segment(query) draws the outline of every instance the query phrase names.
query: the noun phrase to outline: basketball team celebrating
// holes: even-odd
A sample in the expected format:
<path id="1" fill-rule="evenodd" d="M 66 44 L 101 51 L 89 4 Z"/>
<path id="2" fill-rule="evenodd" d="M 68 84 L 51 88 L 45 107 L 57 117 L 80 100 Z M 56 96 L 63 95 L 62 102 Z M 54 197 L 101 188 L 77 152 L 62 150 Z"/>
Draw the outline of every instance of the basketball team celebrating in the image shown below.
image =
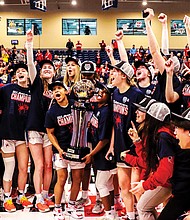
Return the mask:
<path id="1" fill-rule="evenodd" d="M 189 219 L 188 214 L 190 207 L 190 79 L 190 67 L 181 64 L 177 56 L 169 53 L 168 42 L 167 16 L 163 12 L 157 17 L 162 26 L 162 50 L 159 46 L 151 25 L 151 21 L 154 17 L 154 10 L 147 8 L 145 22 L 149 48 L 151 53 L 148 60 L 135 60 L 130 65 L 123 41 L 123 30 L 118 30 L 115 34 L 120 57 L 120 61 L 114 59 L 113 49 L 110 45 L 105 48 L 109 58 L 108 71 L 109 80 L 105 83 L 100 82 L 99 76 L 96 72 L 96 65 L 90 61 L 84 61 L 81 65 L 77 58 L 69 56 L 65 59 L 66 71 L 64 78 L 56 78 L 56 72 L 53 62 L 49 60 L 44 60 L 35 65 L 33 53 L 33 34 L 31 30 L 27 31 L 26 38 L 27 64 L 19 63 L 15 65 L 15 74 L 16 82 L 4 85 L 0 89 L 0 138 L 2 142 L 1 149 L 4 164 L 3 187 L 3 206 L 6 212 L 15 212 L 18 204 L 27 209 L 34 208 L 41 212 L 47 212 L 52 208 L 56 220 L 64 220 L 68 215 L 75 219 L 84 219 L 83 208 L 91 204 L 88 192 L 92 165 L 95 174 L 96 202 L 91 213 L 105 213 L 100 219 L 111 220 L 117 219 L 136 220 L 166 220 Z M 82 133 L 86 133 L 90 150 L 79 162 L 65 157 L 74 133 L 75 120 L 72 109 L 77 100 L 73 87 L 82 79 L 91 81 L 95 87 L 94 93 L 88 104 L 87 111 L 91 112 L 88 125 Z M 28 175 L 28 162 L 30 158 L 34 164 L 33 180 L 35 192 L 35 198 L 33 202 L 25 196 L 25 192 Z M 12 202 L 11 193 L 12 183 L 15 167 L 18 166 L 18 194 L 16 202 Z M 65 186 L 68 178 L 68 166 L 71 171 L 71 187 L 68 201 L 64 210 L 62 206 Z M 187 34 L 188 43 L 190 46 L 190 17 L 184 16 L 184 23 Z M 50 197 L 49 190 L 55 172 L 57 177 L 54 186 L 54 201 Z M 157 213 L 157 208 L 160 204 L 164 204 L 161 213 Z M 81 198 L 77 198 L 82 185 Z M 122 216 L 117 210 L 125 210 Z M 15 158 L 18 164 L 15 165 Z"/>

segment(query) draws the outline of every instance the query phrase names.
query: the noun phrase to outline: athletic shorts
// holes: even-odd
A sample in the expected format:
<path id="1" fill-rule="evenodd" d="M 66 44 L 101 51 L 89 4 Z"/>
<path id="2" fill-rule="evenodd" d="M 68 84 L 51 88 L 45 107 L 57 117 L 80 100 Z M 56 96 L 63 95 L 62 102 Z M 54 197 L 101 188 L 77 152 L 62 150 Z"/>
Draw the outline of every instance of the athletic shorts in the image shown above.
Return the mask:
<path id="1" fill-rule="evenodd" d="M 52 144 L 49 139 L 47 134 L 43 132 L 32 131 L 28 131 L 28 142 L 31 144 L 42 144 L 44 148 L 45 147 L 52 145 Z"/>
<path id="2" fill-rule="evenodd" d="M 53 165 L 56 170 L 62 169 L 64 168 L 68 168 L 69 165 L 71 170 L 74 169 L 83 169 L 85 167 L 85 163 L 84 162 L 80 162 L 72 161 L 64 159 L 61 158 L 58 153 L 57 153 L 53 155 Z"/>
<path id="3" fill-rule="evenodd" d="M 22 144 L 26 144 L 26 143 L 25 141 L 11 140 L 2 140 L 2 145 L 1 149 L 3 153 L 15 153 L 15 147 L 16 147 Z"/>
<path id="4" fill-rule="evenodd" d="M 133 167 L 129 166 L 122 162 L 117 162 L 116 166 L 117 164 L 117 167 L 124 168 L 131 168 Z"/>

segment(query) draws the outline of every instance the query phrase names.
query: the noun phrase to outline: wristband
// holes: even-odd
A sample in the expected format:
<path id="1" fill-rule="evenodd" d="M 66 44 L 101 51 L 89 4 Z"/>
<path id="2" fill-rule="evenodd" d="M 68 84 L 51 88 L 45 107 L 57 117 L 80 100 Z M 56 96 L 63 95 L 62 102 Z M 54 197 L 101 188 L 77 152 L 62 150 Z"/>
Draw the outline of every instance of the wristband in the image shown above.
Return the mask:
<path id="1" fill-rule="evenodd" d="M 135 143 L 142 141 L 141 140 L 140 136 L 139 138 L 132 142 Z"/>

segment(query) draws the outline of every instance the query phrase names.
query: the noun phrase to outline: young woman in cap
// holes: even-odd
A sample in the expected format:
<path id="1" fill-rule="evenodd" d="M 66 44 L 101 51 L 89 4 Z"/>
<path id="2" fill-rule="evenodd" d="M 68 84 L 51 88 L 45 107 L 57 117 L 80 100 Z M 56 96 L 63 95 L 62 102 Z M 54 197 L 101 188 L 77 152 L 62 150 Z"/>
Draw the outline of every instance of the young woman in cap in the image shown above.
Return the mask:
<path id="1" fill-rule="evenodd" d="M 113 102 L 113 120 L 114 124 L 113 128 L 111 145 L 107 155 L 111 153 L 116 157 L 118 171 L 119 183 L 121 190 L 121 194 L 125 204 L 127 213 L 129 219 L 135 219 L 134 213 L 133 200 L 133 195 L 129 192 L 130 188 L 131 176 L 131 168 L 121 161 L 120 157 L 120 153 L 125 150 L 129 149 L 132 143 L 131 140 L 127 134 L 127 132 L 130 126 L 131 120 L 135 122 L 135 106 L 131 104 L 134 102 L 140 102 L 144 97 L 140 90 L 134 86 L 131 85 L 131 80 L 134 73 L 133 69 L 130 64 L 121 60 L 119 63 L 111 67 L 113 70 L 112 76 L 113 75 L 112 85 L 118 88 L 114 90 L 112 98 Z"/>
<path id="2" fill-rule="evenodd" d="M 90 125 L 89 130 L 91 135 L 92 145 L 92 151 L 87 155 L 83 158 L 86 164 L 90 163 L 93 157 L 95 167 L 97 171 L 96 178 L 96 187 L 100 194 L 104 208 L 105 212 L 104 220 L 108 219 L 114 219 L 114 189 L 113 180 L 114 176 L 117 172 L 116 169 L 116 165 L 114 161 L 106 160 L 105 156 L 109 148 L 111 136 L 112 126 L 112 120 L 110 120 L 112 112 L 111 111 L 110 100 L 111 102 L 111 94 L 106 86 L 102 85 L 98 92 L 97 97 L 97 102 L 90 121 Z"/>
<path id="3" fill-rule="evenodd" d="M 13 84 L 9 84 L 5 86 L 0 89 L 0 104 L 1 114 L 0 133 L 0 137 L 2 140 L 2 145 L 1 149 L 5 167 L 5 170 L 3 178 L 4 198 L 4 208 L 7 212 L 11 212 L 16 211 L 15 207 L 10 196 L 11 193 L 12 179 L 15 166 L 15 153 L 17 158 L 19 171 L 18 178 L 18 194 L 17 203 L 25 207 L 32 207 L 32 203 L 28 201 L 26 197 L 24 196 L 24 192 L 27 180 L 27 176 L 29 153 L 28 149 L 26 146 L 25 135 L 26 125 L 31 97 L 30 91 L 28 87 L 28 67 L 24 64 L 16 64 L 16 68 L 15 70 L 17 83 Z"/>
<path id="4" fill-rule="evenodd" d="M 129 191 L 131 187 L 131 177 L 132 172 L 137 176 L 136 171 L 138 170 L 131 169 L 131 167 L 126 165 L 120 158 L 120 153 L 125 150 L 129 149 L 132 143 L 131 139 L 127 134 L 128 129 L 129 129 L 131 124 L 131 120 L 135 122 L 135 113 L 136 107 L 131 103 L 135 102 L 139 103 L 143 98 L 144 96 L 140 90 L 134 85 L 133 81 L 134 71 L 132 67 L 128 62 L 128 59 L 122 39 L 123 34 L 121 30 L 120 30 L 115 33 L 118 46 L 119 53 L 123 60 L 119 62 L 113 61 L 112 65 L 109 66 L 112 71 L 112 85 L 117 87 L 114 91 L 112 96 L 113 110 L 113 123 L 112 138 L 109 150 L 107 151 L 107 157 L 110 153 L 115 156 L 117 163 L 117 169 L 118 173 L 119 185 L 121 189 L 121 196 L 124 202 L 126 209 L 126 218 L 130 219 L 135 219 L 134 204 L 134 197 Z"/>
<path id="5" fill-rule="evenodd" d="M 68 204 L 68 208 L 66 210 L 66 214 L 70 216 L 75 219 L 82 219 L 84 215 L 77 213 L 75 207 L 76 199 L 78 195 L 80 188 L 80 184 L 82 179 L 83 169 L 85 165 L 83 162 L 72 161 L 65 159 L 63 155 L 67 152 L 67 148 L 69 147 L 72 138 L 73 128 L 73 116 L 71 111 L 72 101 L 68 99 L 67 94 L 66 88 L 64 86 L 62 81 L 54 81 L 50 86 L 53 92 L 53 96 L 56 101 L 56 103 L 47 111 L 45 121 L 45 125 L 47 132 L 49 138 L 53 145 L 54 159 L 54 165 L 57 172 L 57 182 L 54 189 L 55 199 L 55 210 L 54 208 L 55 216 L 59 219 L 65 219 L 62 213 L 61 202 L 62 195 L 64 188 L 68 175 L 68 166 L 70 167 L 72 176 L 72 182 L 71 186 L 70 199 Z"/>
<path id="6" fill-rule="evenodd" d="M 147 31 L 148 45 L 149 45 L 154 64 L 155 71 L 157 68 L 159 72 L 158 72 L 156 81 L 159 85 L 159 99 L 156 99 L 159 101 L 167 104 L 171 110 L 179 114 L 180 108 L 178 107 L 182 104 L 179 101 L 174 103 L 168 103 L 168 101 L 166 98 L 166 80 L 167 75 L 165 67 L 165 59 L 163 55 L 161 54 L 159 45 L 158 44 L 156 37 L 152 29 L 151 22 L 151 21 L 154 17 L 154 13 L 153 9 L 148 8 L 143 11 L 146 13 L 148 13 L 148 15 L 145 19 L 146 31 Z M 172 79 L 172 80 L 174 84 L 174 88 L 177 88 L 180 84 L 180 82 L 176 74 L 173 74 Z M 168 23 L 166 22 L 167 18 L 166 15 L 162 14 L 158 17 L 158 18 L 162 25 L 166 25 Z M 180 64 L 178 59 L 174 59 L 177 61 L 176 66 L 176 71 L 179 70 Z M 166 28 L 168 27 L 163 27 Z"/>
<path id="7" fill-rule="evenodd" d="M 178 148 L 177 142 L 170 123 L 170 111 L 168 107 L 163 103 L 157 102 L 153 102 L 150 106 L 147 112 L 144 124 L 142 142 L 140 139 L 134 140 L 133 133 L 129 134 L 133 140 L 137 142 L 140 146 L 138 147 L 140 152 L 139 156 L 135 158 L 135 165 L 137 165 L 146 171 L 144 177 L 144 179 L 137 183 L 132 184 L 133 187 L 130 191 L 134 194 L 139 194 L 141 195 L 140 199 L 137 204 L 137 208 L 140 220 L 153 220 L 157 219 L 157 213 L 155 207 L 170 197 L 171 193 L 171 184 L 170 180 L 172 176 L 173 172 L 174 162 L 174 157 L 175 153 Z M 131 156 L 126 155 L 125 161 L 131 163 Z"/>
<path id="8" fill-rule="evenodd" d="M 145 97 L 139 104 L 135 103 L 132 103 L 138 108 L 136 111 L 136 122 L 138 126 L 137 130 L 136 127 L 134 123 L 132 122 L 131 121 L 132 129 L 131 127 L 128 131 L 128 134 L 132 140 L 135 147 L 135 155 L 133 151 L 132 150 L 131 154 L 126 152 L 130 152 L 130 150 L 126 151 L 121 153 L 121 159 L 125 161 L 131 165 L 131 166 L 141 168 L 139 179 L 144 179 L 145 175 L 146 169 L 145 169 L 139 165 L 139 160 L 141 160 L 142 155 L 142 148 L 146 146 L 142 145 L 142 141 L 141 140 L 144 135 L 143 129 L 144 127 L 146 115 L 146 113 L 150 105 L 154 102 L 156 102 L 157 101 L 148 97 Z M 137 199 L 138 201 L 140 197 L 140 195 L 135 195 Z"/>
<path id="9" fill-rule="evenodd" d="M 92 163 L 87 163 L 84 169 L 84 173 L 82 181 L 82 196 L 78 201 L 77 199 L 77 204 L 79 207 L 82 206 L 87 206 L 91 204 L 91 201 L 88 195 L 90 181 L 91 171 L 91 165 L 93 168 L 93 170 L 96 177 L 96 169 L 94 165 L 93 164 L 93 160 Z M 96 64 L 91 61 L 84 61 L 81 65 L 81 78 L 84 79 L 89 80 L 94 84 L 95 88 L 100 88 L 102 85 L 103 84 L 99 82 L 96 77 Z M 103 212 L 103 207 L 98 190 L 96 190 L 96 203 L 94 207 L 92 209 L 92 213 L 98 214 L 102 212 Z M 96 102 L 96 95 L 94 95 L 90 100 L 91 104 L 92 103 Z M 88 142 L 90 149 L 91 147 L 91 140 L 92 139 L 88 138 Z M 89 111 L 92 111 L 91 105 L 89 102 Z"/>
<path id="10" fill-rule="evenodd" d="M 49 211 L 49 207 L 53 207 L 55 205 L 48 198 L 48 193 L 52 177 L 52 145 L 48 138 L 44 125 L 46 112 L 48 109 L 53 96 L 52 97 L 52 92 L 48 88 L 48 84 L 51 84 L 55 71 L 52 61 L 48 60 L 44 60 L 39 63 L 40 67 L 41 67 L 40 74 L 37 73 L 36 68 L 33 61 L 33 34 L 31 30 L 27 32 L 26 46 L 27 50 L 27 59 L 29 71 L 29 76 L 31 83 L 31 101 L 29 115 L 27 123 L 27 135 L 29 147 L 34 163 L 35 167 L 33 179 L 34 179 L 34 185 L 36 193 L 36 207 L 40 212 L 44 212 Z M 43 191 L 41 190 L 43 185 Z"/>
<path id="11" fill-rule="evenodd" d="M 68 57 L 65 59 L 66 67 L 66 73 L 63 80 L 65 86 L 67 86 L 67 91 L 70 96 L 70 98 L 74 99 L 75 97 L 72 90 L 73 86 L 80 80 L 80 68 L 77 58 L 72 57 Z"/>
<path id="12" fill-rule="evenodd" d="M 189 189 L 190 181 L 190 108 L 188 108 L 184 113 L 183 111 L 182 115 L 172 114 L 174 115 L 173 120 L 174 121 L 176 138 L 177 139 L 179 140 L 179 145 L 181 149 L 178 150 L 175 156 L 174 165 L 174 170 L 172 180 L 172 193 L 173 195 L 163 210 L 158 218 L 158 220 L 175 220 L 181 215 L 190 210 L 190 205 L 189 201 L 190 195 L 190 187 Z M 182 220 L 186 215 L 180 217 L 179 220 Z"/>

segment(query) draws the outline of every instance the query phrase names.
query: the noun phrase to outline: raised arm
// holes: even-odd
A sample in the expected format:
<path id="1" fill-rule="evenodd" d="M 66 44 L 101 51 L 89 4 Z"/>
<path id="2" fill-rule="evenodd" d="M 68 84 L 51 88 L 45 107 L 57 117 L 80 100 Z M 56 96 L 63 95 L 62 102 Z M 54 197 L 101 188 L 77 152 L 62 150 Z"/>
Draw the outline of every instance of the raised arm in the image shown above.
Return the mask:
<path id="1" fill-rule="evenodd" d="M 147 13 L 146 12 L 150 14 L 145 18 L 146 32 L 147 30 L 148 43 L 153 59 L 161 74 L 164 72 L 165 65 L 165 61 L 160 52 L 160 48 L 158 44 L 157 40 L 151 26 L 151 20 L 152 20 L 154 16 L 154 12 L 153 9 L 148 8 L 143 12 Z"/>
<path id="2" fill-rule="evenodd" d="M 118 49 L 121 61 L 129 62 L 128 61 L 128 56 L 126 52 L 124 44 L 122 39 L 123 37 L 123 31 L 121 30 L 119 30 L 115 33 L 115 37 L 118 45 Z"/>
<path id="3" fill-rule="evenodd" d="M 174 64 L 172 59 L 171 58 L 167 61 L 166 61 L 165 65 L 166 73 L 166 85 L 165 92 L 166 100 L 168 103 L 172 103 L 179 99 L 179 97 L 178 93 L 174 91 L 173 86 L 173 76 Z"/>
<path id="4" fill-rule="evenodd" d="M 190 46 L 190 17 L 186 15 L 185 14 L 184 21 L 187 34 L 188 43 Z"/>
<path id="5" fill-rule="evenodd" d="M 106 49 L 106 51 L 112 65 L 115 65 L 116 63 L 116 61 L 113 55 L 113 49 L 110 45 L 106 46 L 105 51 Z"/>
<path id="6" fill-rule="evenodd" d="M 34 63 L 33 56 L 33 35 L 32 30 L 28 30 L 26 34 L 26 46 L 25 44 L 27 51 L 27 62 L 29 74 L 29 76 L 31 84 L 33 84 L 34 81 L 36 77 L 37 73 L 37 71 Z"/>
<path id="7" fill-rule="evenodd" d="M 162 45 L 161 49 L 162 51 L 165 55 L 169 55 L 169 43 L 168 30 L 167 19 L 167 15 L 163 13 L 162 13 L 158 16 L 158 20 L 161 22 L 162 26 Z"/>

